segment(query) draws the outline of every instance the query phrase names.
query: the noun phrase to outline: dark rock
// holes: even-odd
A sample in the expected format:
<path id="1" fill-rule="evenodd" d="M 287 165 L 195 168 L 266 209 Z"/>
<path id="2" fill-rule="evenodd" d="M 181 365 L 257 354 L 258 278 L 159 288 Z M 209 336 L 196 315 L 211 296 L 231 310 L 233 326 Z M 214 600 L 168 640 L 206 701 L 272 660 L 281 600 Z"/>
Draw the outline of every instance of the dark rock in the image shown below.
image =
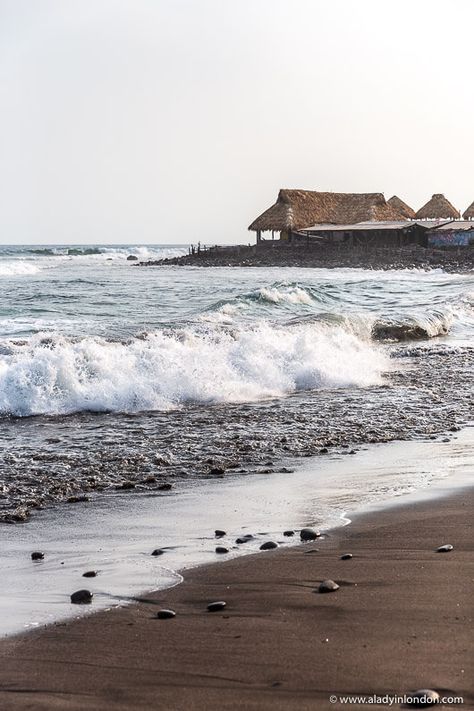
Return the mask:
<path id="1" fill-rule="evenodd" d="M 449 544 L 445 544 L 437 548 L 437 552 L 445 553 L 448 552 L 452 551 L 454 549 L 453 545 Z"/>
<path id="2" fill-rule="evenodd" d="M 324 447 L 319 450 L 320 455 L 321 454 L 327 454 L 329 452 L 328 448 Z"/>
<path id="3" fill-rule="evenodd" d="M 287 530 L 283 532 L 283 534 L 284 536 L 289 537 L 294 536 L 294 531 L 292 530 Z"/>
<path id="4" fill-rule="evenodd" d="M 136 485 L 132 482 L 130 481 L 126 481 L 121 484 L 117 486 L 116 487 L 117 490 L 127 490 L 134 489 Z"/>
<path id="5" fill-rule="evenodd" d="M 315 530 L 311 528 L 303 528 L 300 532 L 300 537 L 302 541 L 311 541 L 316 539 L 321 536 L 320 532 Z"/>
<path id="6" fill-rule="evenodd" d="M 171 619 L 175 617 L 176 615 L 175 611 L 174 611 L 170 609 L 162 609 L 157 612 L 156 617 L 156 618 L 161 619 Z"/>
<path id="7" fill-rule="evenodd" d="M 229 549 L 223 546 L 218 546 L 215 548 L 215 552 L 219 554 L 225 554 L 229 553 Z"/>
<path id="8" fill-rule="evenodd" d="M 273 549 L 278 548 L 278 543 L 277 543 L 273 541 L 267 541 L 260 546 L 260 550 L 269 550 Z"/>
<path id="9" fill-rule="evenodd" d="M 437 691 L 430 689 L 423 689 L 408 693 L 409 698 L 408 705 L 413 706 L 417 708 L 422 708 L 429 707 L 435 704 L 439 703 L 440 699 L 439 693 Z"/>
<path id="10" fill-rule="evenodd" d="M 172 489 L 173 485 L 170 483 L 162 483 L 156 488 L 159 490 L 164 491 L 168 491 Z"/>
<path id="11" fill-rule="evenodd" d="M 90 604 L 92 601 L 93 595 L 90 591 L 85 589 L 81 589 L 71 594 L 70 599 L 72 604 Z"/>
<path id="12" fill-rule="evenodd" d="M 154 549 L 151 555 L 154 556 L 159 556 L 164 554 L 164 550 L 160 549 Z"/>
<path id="13" fill-rule="evenodd" d="M 42 560 L 44 559 L 44 553 L 39 551 L 35 551 L 31 553 L 31 558 L 33 561 Z"/>
<path id="14" fill-rule="evenodd" d="M 92 578 L 97 576 L 97 571 L 91 570 L 92 571 L 87 571 L 81 576 L 87 578 Z"/>
<path id="15" fill-rule="evenodd" d="M 243 544 L 249 542 L 249 541 L 254 539 L 254 536 L 251 534 L 247 534 L 245 535 L 240 537 L 236 539 L 236 543 L 239 544 Z"/>
<path id="16" fill-rule="evenodd" d="M 90 498 L 86 495 L 72 495 L 67 498 L 67 503 L 73 503 L 86 502 L 90 500 Z"/>
<path id="17" fill-rule="evenodd" d="M 353 555 L 351 553 L 347 553 L 340 556 L 340 560 L 348 560 L 353 558 Z"/>
<path id="18" fill-rule="evenodd" d="M 320 593 L 326 593 L 333 592 L 339 589 L 339 585 L 335 582 L 331 580 L 325 580 L 320 583 L 320 584 L 317 591 Z"/>
<path id="19" fill-rule="evenodd" d="M 207 610 L 210 612 L 215 612 L 223 610 L 226 606 L 226 602 L 224 601 L 215 601 L 217 602 L 212 602 L 207 605 Z"/>
<path id="20" fill-rule="evenodd" d="M 215 532 L 215 537 L 219 537 L 218 538 L 222 537 L 226 535 L 226 532 L 222 530 L 218 529 L 216 529 Z"/>
<path id="21" fill-rule="evenodd" d="M 212 467 L 209 471 L 210 476 L 224 476 L 225 472 L 225 468 L 218 466 L 214 466 L 216 467 Z"/>
<path id="22" fill-rule="evenodd" d="M 127 261 L 138 261 L 138 257 L 134 255 L 131 255 L 127 256 Z"/>

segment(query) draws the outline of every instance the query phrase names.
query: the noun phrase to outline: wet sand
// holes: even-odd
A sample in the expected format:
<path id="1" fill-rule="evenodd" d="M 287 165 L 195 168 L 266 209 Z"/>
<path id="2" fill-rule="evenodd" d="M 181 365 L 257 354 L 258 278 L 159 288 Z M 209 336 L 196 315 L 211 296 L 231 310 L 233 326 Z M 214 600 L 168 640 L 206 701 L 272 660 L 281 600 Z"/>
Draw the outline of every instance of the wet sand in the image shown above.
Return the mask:
<path id="1" fill-rule="evenodd" d="M 344 704 L 329 702 L 330 694 L 401 694 L 417 688 L 435 688 L 444 696 L 464 696 L 464 708 L 474 708 L 472 631 L 474 562 L 472 517 L 473 489 L 442 499 L 398 506 L 360 516 L 350 526 L 336 530 L 325 539 L 293 548 L 281 549 L 189 571 L 182 585 L 147 597 L 147 601 L 0 641 L 0 709 L 117 709 L 121 710 L 150 709 L 311 709 L 342 708 Z M 334 593 L 323 595 L 314 592 L 321 580 L 332 577 L 341 587 Z M 214 600 L 226 600 L 226 612 L 207 613 L 206 604 Z M 173 608 L 178 615 L 172 620 L 153 619 L 160 607 Z M 437 547 L 448 542 L 455 547 L 451 553 L 435 553 Z M 353 554 L 353 560 L 339 560 L 345 551 Z"/>

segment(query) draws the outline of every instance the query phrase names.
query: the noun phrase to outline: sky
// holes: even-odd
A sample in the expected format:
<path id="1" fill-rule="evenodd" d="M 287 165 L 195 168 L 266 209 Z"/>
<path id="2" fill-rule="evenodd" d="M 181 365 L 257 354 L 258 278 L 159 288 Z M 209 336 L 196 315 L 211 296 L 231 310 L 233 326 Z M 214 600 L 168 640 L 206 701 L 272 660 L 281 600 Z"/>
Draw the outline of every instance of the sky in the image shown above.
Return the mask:
<path id="1" fill-rule="evenodd" d="M 472 66 L 473 0 L 191 0 L 0 0 L 0 243 L 190 243 L 221 244 L 254 241 L 247 225 L 275 201 L 280 187 L 345 192 L 383 192 L 388 199 L 394 192 L 416 209 L 439 191 L 463 211 L 474 199 L 473 159 L 474 153 Z"/>

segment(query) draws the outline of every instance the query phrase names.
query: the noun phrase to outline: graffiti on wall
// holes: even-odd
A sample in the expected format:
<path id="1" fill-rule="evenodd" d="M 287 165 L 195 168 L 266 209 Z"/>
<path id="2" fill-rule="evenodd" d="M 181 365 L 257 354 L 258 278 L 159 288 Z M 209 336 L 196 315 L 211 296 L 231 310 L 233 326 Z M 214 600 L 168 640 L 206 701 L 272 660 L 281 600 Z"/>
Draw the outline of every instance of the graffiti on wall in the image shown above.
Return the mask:
<path id="1" fill-rule="evenodd" d="M 446 247 L 467 246 L 472 243 L 474 244 L 474 229 L 469 231 L 435 232 L 428 233 L 428 245 L 436 247 Z"/>

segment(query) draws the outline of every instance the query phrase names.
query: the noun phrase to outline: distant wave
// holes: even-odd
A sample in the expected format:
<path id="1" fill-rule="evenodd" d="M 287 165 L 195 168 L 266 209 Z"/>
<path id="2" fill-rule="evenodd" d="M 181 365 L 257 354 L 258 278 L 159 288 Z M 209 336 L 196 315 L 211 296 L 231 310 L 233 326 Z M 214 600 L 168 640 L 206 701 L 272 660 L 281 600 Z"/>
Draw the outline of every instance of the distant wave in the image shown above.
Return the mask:
<path id="1" fill-rule="evenodd" d="M 285 395 L 300 390 L 345 387 L 364 387 L 381 383 L 385 371 L 389 369 L 389 359 L 378 347 L 357 337 L 340 327 L 323 324 L 305 324 L 281 327 L 260 322 L 256 327 L 227 329 L 216 325 L 177 331 L 160 331 L 123 343 L 89 337 L 76 341 L 63 337 L 53 337 L 43 340 L 38 336 L 19 344 L 11 343 L 0 352 L 0 413 L 21 416 L 44 414 L 64 414 L 82 411 L 127 411 L 166 410 L 192 403 L 206 404 L 253 401 Z"/>

